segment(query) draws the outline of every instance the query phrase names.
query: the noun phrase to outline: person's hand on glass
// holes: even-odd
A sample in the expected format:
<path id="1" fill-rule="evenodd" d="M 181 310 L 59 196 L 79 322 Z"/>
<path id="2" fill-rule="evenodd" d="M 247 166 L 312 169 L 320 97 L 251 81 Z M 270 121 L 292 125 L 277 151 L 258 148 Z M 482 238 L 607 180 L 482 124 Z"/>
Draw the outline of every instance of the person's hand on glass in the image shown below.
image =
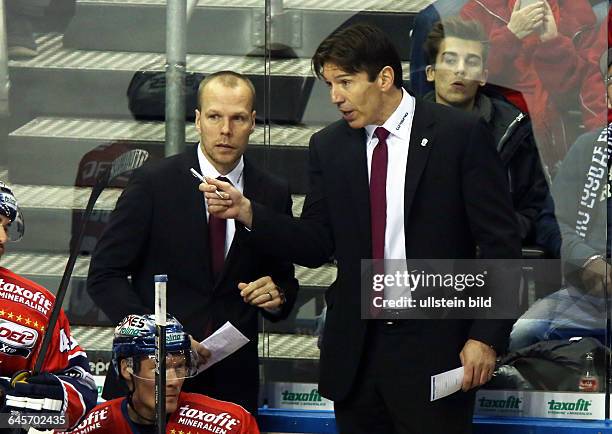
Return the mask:
<path id="1" fill-rule="evenodd" d="M 514 6 L 510 20 L 507 27 L 518 39 L 523 39 L 538 29 L 542 28 L 546 14 L 547 5 L 544 1 L 540 1 L 531 5 L 521 7 L 521 0 L 517 0 Z"/>
<path id="2" fill-rule="evenodd" d="M 545 8 L 545 15 L 543 21 L 542 32 L 540 36 L 541 41 L 544 42 L 552 39 L 558 36 L 558 32 L 557 25 L 552 10 L 550 6 L 546 0 L 543 1 Z"/>

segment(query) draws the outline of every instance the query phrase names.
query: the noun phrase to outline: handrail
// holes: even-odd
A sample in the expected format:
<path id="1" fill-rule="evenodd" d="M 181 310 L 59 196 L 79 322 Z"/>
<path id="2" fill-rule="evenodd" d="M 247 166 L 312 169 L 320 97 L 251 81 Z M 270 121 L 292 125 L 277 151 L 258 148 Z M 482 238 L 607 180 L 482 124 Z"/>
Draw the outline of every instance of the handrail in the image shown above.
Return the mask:
<path id="1" fill-rule="evenodd" d="M 0 117 L 6 117 L 10 114 L 9 105 L 10 79 L 9 75 L 8 62 L 7 37 L 6 24 L 6 9 L 4 0 L 0 0 Z"/>

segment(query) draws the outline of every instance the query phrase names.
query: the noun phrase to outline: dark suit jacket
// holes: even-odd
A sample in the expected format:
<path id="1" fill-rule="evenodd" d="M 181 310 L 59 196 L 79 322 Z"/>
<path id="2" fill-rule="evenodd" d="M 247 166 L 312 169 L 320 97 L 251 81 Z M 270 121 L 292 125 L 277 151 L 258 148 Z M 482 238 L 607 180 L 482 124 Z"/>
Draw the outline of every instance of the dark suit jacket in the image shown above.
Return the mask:
<path id="1" fill-rule="evenodd" d="M 235 237 L 221 274 L 215 283 L 212 278 L 206 214 L 203 195 L 198 189 L 198 183 L 188 169 L 199 167 L 195 145 L 183 153 L 148 165 L 136 171 L 118 201 L 109 223 L 93 252 L 88 280 L 88 293 L 114 323 L 131 313 L 152 313 L 154 309 L 154 274 L 168 274 L 167 310 L 176 317 L 196 340 L 204 339 L 205 327 L 210 319 L 214 330 L 228 320 L 252 341 L 218 366 L 230 363 L 237 367 L 244 366 L 222 380 L 227 386 L 243 390 L 245 395 L 256 396 L 258 381 L 257 349 L 258 311 L 273 320 L 287 316 L 295 301 L 298 287 L 292 262 L 267 256 L 250 246 L 243 244 Z M 256 168 L 245 157 L 244 178 L 244 193 L 280 213 L 291 215 L 291 198 L 287 184 Z M 237 288 L 239 282 L 249 282 L 269 274 L 276 284 L 285 290 L 287 301 L 278 315 L 272 315 L 263 310 L 244 303 Z M 210 375 L 214 368 L 201 375 Z"/>
<path id="2" fill-rule="evenodd" d="M 313 135 L 310 144 L 310 189 L 306 198 L 301 220 L 290 219 L 253 200 L 253 224 L 251 233 L 241 229 L 240 237 L 262 248 L 273 247 L 269 250 L 302 265 L 316 267 L 335 256 L 338 267 L 337 279 L 326 293 L 328 308 L 321 354 L 320 392 L 335 401 L 347 398 L 356 376 L 365 348 L 367 321 L 360 319 L 360 259 L 371 258 L 370 212 L 365 129 L 353 130 L 341 119 Z M 483 258 L 520 258 L 520 239 L 505 174 L 486 125 L 472 115 L 417 99 L 411 134 L 406 176 L 404 224 L 407 258 L 474 258 L 477 245 Z M 469 337 L 491 344 L 500 352 L 506 347 L 510 324 L 506 321 L 472 320 L 416 321 L 412 322 L 414 340 L 405 342 L 414 346 L 413 357 L 406 361 L 406 367 L 425 380 L 422 386 L 428 388 L 429 375 L 460 366 L 459 351 Z M 421 146 L 422 137 L 428 139 L 428 146 Z"/>

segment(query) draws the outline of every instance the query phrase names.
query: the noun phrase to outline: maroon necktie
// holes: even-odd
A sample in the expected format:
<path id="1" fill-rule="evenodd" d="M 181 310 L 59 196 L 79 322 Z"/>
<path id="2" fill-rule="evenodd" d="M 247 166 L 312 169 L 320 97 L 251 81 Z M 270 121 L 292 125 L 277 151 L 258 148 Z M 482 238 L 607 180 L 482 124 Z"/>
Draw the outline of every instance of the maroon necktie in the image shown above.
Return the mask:
<path id="1" fill-rule="evenodd" d="M 371 228 L 372 246 L 372 260 L 384 259 L 385 232 L 386 224 L 386 184 L 387 174 L 388 152 L 386 140 L 389 134 L 387 130 L 382 127 L 378 127 L 374 133 L 378 139 L 378 143 L 374 149 L 371 162 L 370 185 Z"/>
<path id="2" fill-rule="evenodd" d="M 226 219 L 218 218 L 210 214 L 208 223 L 210 248 L 212 261 L 211 261 L 214 280 L 216 280 L 222 270 L 225 257 L 226 223 Z M 219 176 L 217 179 L 224 182 L 229 182 L 229 180 L 223 176 Z"/>
<path id="3" fill-rule="evenodd" d="M 374 133 L 378 139 L 378 143 L 373 151 L 371 164 L 370 179 L 370 203 L 373 270 L 374 274 L 384 274 L 384 252 L 386 220 L 386 182 L 387 174 L 388 152 L 386 140 L 389 134 L 387 130 L 382 127 L 378 127 Z M 370 318 L 377 318 L 381 315 L 380 308 L 374 306 L 374 298 L 384 294 L 379 294 L 372 290 L 370 294 L 369 307 Z"/>

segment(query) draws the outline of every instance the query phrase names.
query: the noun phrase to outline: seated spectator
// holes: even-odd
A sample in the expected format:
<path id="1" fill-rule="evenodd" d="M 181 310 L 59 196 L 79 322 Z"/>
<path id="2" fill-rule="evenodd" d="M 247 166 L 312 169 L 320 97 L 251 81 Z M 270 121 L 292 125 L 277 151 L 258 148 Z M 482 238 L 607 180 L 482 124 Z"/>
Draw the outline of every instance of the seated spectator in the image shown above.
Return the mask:
<path id="1" fill-rule="evenodd" d="M 605 296 L 612 283 L 612 269 L 610 262 L 612 219 L 612 202 L 610 198 L 609 148 L 612 129 L 611 123 L 607 129 L 582 135 L 571 148 L 554 181 L 553 189 L 558 219 L 563 239 L 561 251 L 567 287 L 538 301 L 515 323 L 511 336 L 510 349 L 515 350 L 542 340 L 599 334 L 603 336 L 605 328 Z M 607 82 L 612 74 L 612 50 L 604 54 L 608 68 L 603 69 Z M 612 108 L 612 86 L 608 84 L 608 109 Z"/>
<path id="2" fill-rule="evenodd" d="M 0 379 L 0 413 L 19 412 L 31 413 L 38 412 L 65 417 L 68 428 L 76 426 L 84 414 L 96 404 L 97 389 L 89 368 L 89 364 L 86 354 L 71 336 L 70 326 L 62 309 L 59 314 L 57 322 L 53 326 L 51 343 L 45 354 L 40 353 L 43 337 L 50 327 L 49 318 L 56 298 L 47 289 L 0 266 L 0 362 L 0 377 L 9 377 L 10 381 L 4 378 Z M 25 230 L 23 217 L 13 193 L 4 183 L 0 182 L 0 257 L 4 252 L 9 241 L 17 241 L 22 237 Z M 33 376 L 29 375 L 39 357 L 44 357 L 41 372 Z"/>
<path id="3" fill-rule="evenodd" d="M 545 199 L 549 194 L 549 189 L 543 173 L 529 118 L 523 113 L 505 100 L 488 96 L 481 89 L 486 84 L 487 76 L 486 63 L 488 51 L 488 46 L 482 25 L 475 21 L 467 21 L 454 17 L 435 24 L 424 45 L 428 65 L 426 71 L 427 81 L 434 83 L 435 90 L 426 95 L 425 99 L 463 110 L 476 112 L 486 121 L 493 133 L 498 152 L 507 171 L 515 212 L 519 223 L 523 245 L 535 243 L 534 228 L 536 219 L 543 207 Z"/>
<path id="4" fill-rule="evenodd" d="M 596 24 L 596 18 L 588 0 L 538 0 L 534 2 L 523 0 L 470 0 L 461 11 L 462 17 L 479 21 L 483 26 L 490 39 L 492 56 L 488 60 L 489 82 L 503 88 L 503 93 L 510 101 L 533 119 L 534 131 L 543 160 L 550 171 L 554 172 L 558 163 L 562 160 L 572 139 L 568 139 L 562 117 L 569 109 L 579 110 L 579 92 L 588 63 L 579 54 L 588 39 L 580 36 L 591 33 Z"/>
<path id="5" fill-rule="evenodd" d="M 436 1 L 418 13 L 415 19 L 410 40 L 411 45 L 410 54 L 410 88 L 417 96 L 422 96 L 433 90 L 433 85 L 426 78 L 425 71 L 427 64 L 426 57 L 423 46 L 434 24 L 442 19 L 453 16 L 458 15 L 467 0 L 436 0 Z"/>
<path id="6" fill-rule="evenodd" d="M 154 315 L 129 315 L 116 327 L 113 342 L 113 366 L 129 389 L 129 396 L 108 401 L 94 408 L 71 434 L 98 433 L 121 434 L 134 433 L 154 433 L 155 415 L 155 326 Z M 214 399 L 207 396 L 181 391 L 185 378 L 193 376 L 197 373 L 196 356 L 192 353 L 190 337 L 185 332 L 181 324 L 173 317 L 168 315 L 166 334 L 166 409 L 167 415 L 166 432 L 171 433 L 185 432 L 243 434 L 260 434 L 254 417 L 240 405 Z"/>
<path id="7" fill-rule="evenodd" d="M 605 83 L 601 81 L 601 75 L 600 54 L 612 45 L 612 32 L 608 31 L 612 28 L 612 10 L 608 10 L 607 18 L 602 21 L 598 30 L 591 41 L 586 44 L 588 47 L 583 54 L 588 63 L 587 71 L 584 74 L 584 79 L 581 86 L 580 98 L 581 108 L 583 115 L 583 121 L 587 131 L 595 130 L 599 130 L 608 123 L 612 122 L 612 111 L 607 111 L 605 98 L 601 98 L 605 93 Z M 605 60 L 603 67 L 605 70 Z"/>

